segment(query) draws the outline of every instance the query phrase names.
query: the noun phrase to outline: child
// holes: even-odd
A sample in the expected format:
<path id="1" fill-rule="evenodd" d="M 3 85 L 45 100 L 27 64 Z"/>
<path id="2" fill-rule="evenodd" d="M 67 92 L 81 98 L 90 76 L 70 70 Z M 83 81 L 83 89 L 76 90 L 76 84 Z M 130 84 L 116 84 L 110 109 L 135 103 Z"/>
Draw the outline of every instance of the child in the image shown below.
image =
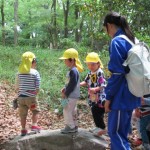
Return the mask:
<path id="1" fill-rule="evenodd" d="M 40 131 L 41 129 L 38 125 L 37 127 L 38 114 L 40 111 L 37 99 L 36 98 L 37 93 L 38 95 L 40 84 L 40 77 L 39 72 L 35 69 L 36 65 L 36 59 L 35 55 L 31 52 L 25 52 L 22 56 L 22 61 L 19 67 L 19 72 L 17 73 L 16 80 L 16 88 L 18 92 L 18 97 L 19 113 L 21 121 L 22 130 L 21 131 L 21 136 L 25 136 L 27 133 L 26 124 L 26 120 L 29 108 L 32 112 L 32 125 L 31 130 L 34 131 Z"/>
<path id="2" fill-rule="evenodd" d="M 81 73 L 83 70 L 82 66 L 78 57 L 78 53 L 75 49 L 71 48 L 66 50 L 61 58 L 58 58 L 64 60 L 65 65 L 69 68 L 69 73 L 68 71 L 66 78 L 67 76 L 67 82 L 65 86 L 61 91 L 62 95 L 62 98 L 67 100 L 68 103 L 64 106 L 63 111 L 64 118 L 65 122 L 65 128 L 63 129 L 61 129 L 61 133 L 65 133 L 64 134 L 77 132 L 78 128 L 77 121 L 77 112 L 76 105 L 78 98 L 79 100 L 80 94 L 80 81 L 78 69 Z"/>
<path id="3" fill-rule="evenodd" d="M 142 140 L 140 132 L 140 120 L 139 116 L 138 118 L 136 114 L 137 112 L 136 113 L 137 109 L 135 109 L 132 114 L 131 123 L 131 131 L 128 138 L 129 138 L 132 143 L 132 145 L 136 146 L 140 146 L 142 144 Z M 137 130 L 137 135 L 133 134 L 132 133 L 132 126 L 136 126 L 135 127 Z"/>
<path id="4" fill-rule="evenodd" d="M 94 133 L 95 136 L 101 136 L 101 135 L 106 133 L 104 119 L 104 111 L 105 113 L 104 106 L 105 98 L 106 96 L 104 90 L 105 85 L 106 87 L 106 82 L 104 78 L 104 74 L 101 68 L 103 68 L 103 66 L 99 57 L 97 53 L 93 52 L 92 52 L 88 54 L 85 61 L 89 70 L 90 70 L 86 77 L 84 81 L 80 83 L 80 86 L 88 86 L 88 100 L 89 105 L 91 108 L 92 115 L 94 120 L 94 122 L 96 126 L 97 127 L 92 130 L 89 130 Z"/>
<path id="5" fill-rule="evenodd" d="M 147 135 L 149 140 L 149 145 L 150 143 L 150 123 L 149 123 L 146 128 Z"/>
<path id="6" fill-rule="evenodd" d="M 142 105 L 139 109 L 138 107 L 135 112 L 136 112 L 136 116 L 140 118 L 140 131 L 139 131 L 141 135 L 142 140 L 144 148 L 146 149 L 144 150 L 150 150 L 150 146 L 149 139 L 150 136 L 147 131 L 150 123 L 150 95 L 145 95 L 143 99 L 142 97 Z"/>

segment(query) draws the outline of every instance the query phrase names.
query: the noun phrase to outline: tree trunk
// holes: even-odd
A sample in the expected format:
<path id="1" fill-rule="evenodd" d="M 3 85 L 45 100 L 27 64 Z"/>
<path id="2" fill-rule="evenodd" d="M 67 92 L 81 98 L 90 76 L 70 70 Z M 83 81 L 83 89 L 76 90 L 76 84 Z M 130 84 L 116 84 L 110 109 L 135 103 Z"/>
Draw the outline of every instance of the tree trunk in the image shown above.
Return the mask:
<path id="1" fill-rule="evenodd" d="M 56 0 L 53 0 L 54 8 L 54 18 L 53 16 L 54 20 L 54 24 L 53 22 L 54 26 L 54 48 L 57 49 L 58 45 L 57 44 L 58 40 L 57 31 L 57 26 L 56 13 Z"/>
<path id="2" fill-rule="evenodd" d="M 63 3 L 64 17 L 64 38 L 67 38 L 68 36 L 68 19 L 69 7 L 70 1 L 68 0 L 67 1 L 65 6 L 65 3 Z"/>
<path id="3" fill-rule="evenodd" d="M 78 42 L 79 42 L 79 32 L 80 32 L 77 24 L 76 26 L 75 37 L 75 41 Z M 76 23 L 79 17 L 79 8 L 76 4 L 75 7 L 75 15 Z"/>
<path id="4" fill-rule="evenodd" d="M 5 46 L 5 20 L 4 7 L 4 0 L 2 0 L 1 6 L 1 10 L 2 24 L 2 45 Z"/>
<path id="5" fill-rule="evenodd" d="M 18 0 L 15 0 L 14 5 L 14 45 L 17 46 L 18 44 L 18 34 L 17 30 L 18 18 Z"/>

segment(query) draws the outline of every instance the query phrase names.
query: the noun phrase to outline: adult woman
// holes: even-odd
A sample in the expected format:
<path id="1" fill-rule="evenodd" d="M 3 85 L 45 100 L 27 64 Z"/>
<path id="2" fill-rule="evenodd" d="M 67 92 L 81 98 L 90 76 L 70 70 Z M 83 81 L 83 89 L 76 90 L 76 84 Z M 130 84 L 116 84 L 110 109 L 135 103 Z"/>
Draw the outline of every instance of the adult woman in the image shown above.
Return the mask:
<path id="1" fill-rule="evenodd" d="M 108 35 L 112 38 L 111 43 L 109 48 L 110 56 L 110 60 L 108 66 L 109 70 L 112 74 L 108 81 L 108 84 L 106 88 L 106 95 L 105 112 L 109 112 L 108 119 L 108 133 L 110 137 L 111 141 L 111 150 L 131 150 L 128 141 L 127 136 L 129 131 L 132 112 L 133 110 L 134 109 L 141 105 L 140 104 L 140 98 L 136 97 L 130 93 L 125 76 L 125 74 L 130 70 L 126 68 L 122 65 L 124 61 L 125 61 L 127 57 L 127 53 L 132 46 L 131 45 L 131 44 L 124 39 L 118 36 L 119 35 L 123 34 L 127 36 L 133 43 L 135 43 L 135 39 L 133 35 L 125 18 L 118 13 L 114 12 L 110 12 L 112 13 L 107 14 L 104 20 L 104 26 Z"/>

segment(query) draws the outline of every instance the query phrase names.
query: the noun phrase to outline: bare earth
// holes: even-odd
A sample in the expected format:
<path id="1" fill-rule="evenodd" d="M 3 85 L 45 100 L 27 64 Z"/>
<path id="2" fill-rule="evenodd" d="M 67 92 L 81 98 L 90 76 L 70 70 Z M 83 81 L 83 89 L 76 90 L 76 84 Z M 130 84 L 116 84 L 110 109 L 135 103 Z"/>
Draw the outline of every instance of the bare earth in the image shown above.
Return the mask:
<path id="1" fill-rule="evenodd" d="M 14 110 L 12 107 L 12 101 L 16 96 L 16 94 L 14 90 L 14 87 L 10 85 L 11 84 L 4 82 L 6 83 L 0 83 L 0 148 L 1 150 L 1 145 L 5 144 L 5 142 L 6 142 L 13 139 L 15 136 L 20 134 L 20 129 L 21 131 L 19 118 L 17 110 Z M 39 116 L 39 120 L 38 125 L 42 127 L 43 130 L 47 130 L 60 129 L 64 127 L 64 123 L 63 116 L 58 114 L 53 111 L 55 110 L 51 110 L 46 106 L 42 105 L 42 110 Z M 83 128 L 87 129 L 90 128 L 94 126 L 90 110 L 88 106 L 85 101 L 80 101 L 78 102 L 79 120 L 79 128 Z M 27 128 L 30 129 L 31 125 L 31 119 L 30 121 L 31 115 L 30 111 L 27 120 Z M 140 150 L 140 148 L 132 146 L 133 150 Z M 134 136 L 136 136 L 136 131 L 135 129 L 133 130 Z M 106 123 L 107 121 L 107 114 L 105 117 Z M 108 139 L 108 143 L 109 145 L 109 141 Z"/>

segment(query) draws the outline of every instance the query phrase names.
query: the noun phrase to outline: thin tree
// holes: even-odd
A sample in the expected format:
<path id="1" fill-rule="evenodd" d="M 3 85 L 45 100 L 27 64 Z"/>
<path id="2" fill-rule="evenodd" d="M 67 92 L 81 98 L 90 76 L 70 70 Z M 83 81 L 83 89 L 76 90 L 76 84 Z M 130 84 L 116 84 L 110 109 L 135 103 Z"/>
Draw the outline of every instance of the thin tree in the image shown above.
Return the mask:
<path id="1" fill-rule="evenodd" d="M 18 21 L 18 0 L 15 0 L 14 5 L 14 45 L 17 46 L 18 44 L 18 33 L 17 29 Z"/>
<path id="2" fill-rule="evenodd" d="M 67 0 L 66 3 L 67 4 L 63 3 L 64 17 L 64 38 L 67 38 L 68 36 L 68 20 L 69 8 L 70 2 L 71 1 Z"/>
<path id="3" fill-rule="evenodd" d="M 53 48 L 55 48 L 56 50 L 57 46 L 58 37 L 57 34 L 57 25 L 56 12 L 56 0 L 53 0 L 53 6 L 54 10 L 53 8 L 54 13 L 53 18 L 53 25 L 54 31 L 53 29 L 54 34 L 54 38 L 52 39 L 54 39 L 53 44 Z"/>
<path id="4" fill-rule="evenodd" d="M 2 25 L 2 45 L 5 46 L 5 20 L 4 7 L 4 0 L 2 0 L 1 3 L 1 11 Z"/>

